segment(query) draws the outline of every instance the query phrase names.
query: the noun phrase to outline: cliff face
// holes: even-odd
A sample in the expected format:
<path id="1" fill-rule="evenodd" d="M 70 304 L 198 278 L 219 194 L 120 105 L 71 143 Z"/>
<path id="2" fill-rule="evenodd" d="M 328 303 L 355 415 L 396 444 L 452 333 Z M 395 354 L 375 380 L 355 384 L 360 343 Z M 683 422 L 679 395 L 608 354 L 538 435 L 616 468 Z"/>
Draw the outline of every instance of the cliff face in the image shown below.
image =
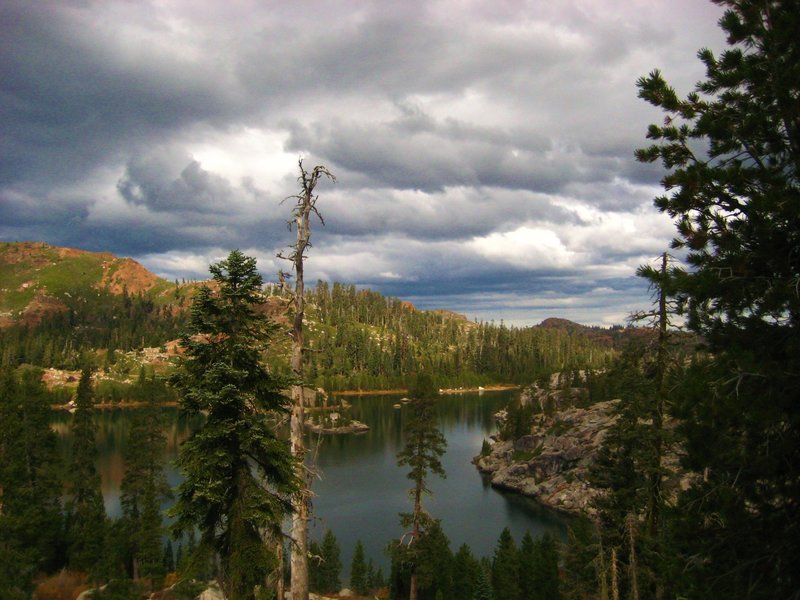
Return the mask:
<path id="1" fill-rule="evenodd" d="M 493 486 L 518 492 L 536 499 L 546 506 L 573 514 L 592 515 L 591 500 L 599 493 L 587 483 L 587 474 L 603 441 L 606 432 L 616 419 L 613 413 L 618 399 L 595 404 L 587 408 L 570 408 L 559 412 L 553 417 L 538 416 L 532 425 L 530 434 L 512 441 L 495 440 L 488 455 L 476 457 L 475 462 L 479 470 L 488 476 Z"/>

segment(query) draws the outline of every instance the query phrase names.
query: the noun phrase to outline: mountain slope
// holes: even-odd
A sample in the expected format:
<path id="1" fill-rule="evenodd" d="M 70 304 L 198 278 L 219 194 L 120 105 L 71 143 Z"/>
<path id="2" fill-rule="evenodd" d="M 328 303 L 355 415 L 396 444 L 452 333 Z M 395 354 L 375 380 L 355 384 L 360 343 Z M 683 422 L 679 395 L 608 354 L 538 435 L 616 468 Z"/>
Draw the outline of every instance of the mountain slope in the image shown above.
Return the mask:
<path id="1" fill-rule="evenodd" d="M 68 310 L 69 300 L 77 295 L 88 295 L 103 291 L 113 295 L 132 294 L 145 294 L 155 299 L 171 290 L 172 286 L 166 281 L 157 277 L 134 260 L 127 258 L 118 258 L 107 252 L 97 253 L 68 248 L 61 248 L 38 242 L 0 243 L 0 327 L 19 322 L 30 324 L 39 323 L 46 315 Z"/>

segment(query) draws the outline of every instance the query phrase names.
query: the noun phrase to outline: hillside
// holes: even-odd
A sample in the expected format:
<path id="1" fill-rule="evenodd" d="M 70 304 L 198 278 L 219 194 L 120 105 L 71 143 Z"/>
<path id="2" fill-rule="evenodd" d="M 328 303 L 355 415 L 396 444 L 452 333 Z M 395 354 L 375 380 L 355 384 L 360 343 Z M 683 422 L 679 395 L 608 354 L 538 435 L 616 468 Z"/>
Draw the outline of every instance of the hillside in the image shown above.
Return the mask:
<path id="1" fill-rule="evenodd" d="M 118 258 L 107 252 L 97 253 L 69 248 L 54 247 L 40 242 L 19 242 L 15 243 L 0 243 L 0 327 L 6 327 L 20 322 L 29 325 L 39 323 L 48 315 L 68 310 L 76 297 L 85 297 L 102 292 L 118 296 L 125 294 L 138 295 L 142 294 L 154 300 L 160 298 L 163 302 L 174 286 L 154 275 L 134 260 L 127 258 Z"/>
<path id="2" fill-rule="evenodd" d="M 565 369 L 602 367 L 615 353 L 619 341 L 627 331 L 590 328 L 554 318 L 537 327 L 516 328 L 469 321 L 465 316 L 445 310 L 422 311 L 402 300 L 350 285 L 321 282 L 307 293 L 307 372 L 308 384 L 331 391 L 346 389 L 387 389 L 403 387 L 409 375 L 422 369 L 433 373 L 439 387 L 477 386 L 498 383 L 529 383 L 544 374 Z M 114 364 L 123 353 L 140 352 L 146 348 L 165 348 L 184 331 L 192 296 L 198 284 L 171 283 L 159 278 L 131 259 L 120 259 L 109 253 L 95 253 L 28 242 L 0 244 L 0 275 L 4 284 L 0 294 L 0 310 L 4 327 L 0 329 L 0 366 L 34 365 L 46 368 L 75 369 L 87 354 L 106 371 L 117 369 L 121 380 L 136 379 L 142 361 L 127 359 L 131 373 Z M 267 285 L 264 309 L 282 328 L 288 326 L 288 305 L 275 287 Z M 288 335 L 276 335 L 267 359 L 277 372 L 287 370 Z"/>

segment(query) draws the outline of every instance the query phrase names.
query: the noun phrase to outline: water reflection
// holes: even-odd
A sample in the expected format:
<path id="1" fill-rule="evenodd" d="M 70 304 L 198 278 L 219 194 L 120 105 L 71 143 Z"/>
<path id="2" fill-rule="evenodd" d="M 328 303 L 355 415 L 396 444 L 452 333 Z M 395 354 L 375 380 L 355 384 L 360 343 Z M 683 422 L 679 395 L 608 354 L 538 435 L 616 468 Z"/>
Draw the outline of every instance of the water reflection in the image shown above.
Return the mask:
<path id="1" fill-rule="evenodd" d="M 408 493 L 411 483 L 406 477 L 407 468 L 396 467 L 396 454 L 402 448 L 404 427 L 409 414 L 409 407 L 393 408 L 400 398 L 389 396 L 350 397 L 353 417 L 368 424 L 371 431 L 357 436 L 309 437 L 309 446 L 316 449 L 315 456 L 320 478 L 314 482 L 312 537 L 319 539 L 329 527 L 342 545 L 342 560 L 347 572 L 356 540 L 361 539 L 369 556 L 386 571 L 387 562 L 383 551 L 387 541 L 402 534 L 397 513 L 410 511 Z M 425 506 L 433 516 L 441 519 L 454 551 L 463 543 L 469 544 L 477 555 L 490 555 L 502 529 L 509 526 L 517 542 L 528 529 L 534 536 L 548 529 L 563 537 L 568 520 L 523 497 L 499 492 L 489 487 L 471 463 L 471 458 L 480 451 L 482 441 L 495 430 L 493 414 L 504 406 L 514 392 L 442 396 L 437 404 L 437 418 L 449 444 L 442 461 L 447 474 L 447 479 L 431 478 L 430 485 L 434 495 L 425 499 Z M 119 491 L 124 471 L 123 461 L 133 409 L 100 411 L 97 416 L 99 456 L 98 460 L 107 512 L 114 517 L 120 514 Z M 186 419 L 175 408 L 165 408 L 166 446 L 163 454 L 169 485 L 176 486 L 181 480 L 173 463 L 180 445 L 201 422 L 197 419 Z M 60 456 L 66 461 L 70 451 L 69 413 L 55 413 L 52 427 L 58 432 Z"/>

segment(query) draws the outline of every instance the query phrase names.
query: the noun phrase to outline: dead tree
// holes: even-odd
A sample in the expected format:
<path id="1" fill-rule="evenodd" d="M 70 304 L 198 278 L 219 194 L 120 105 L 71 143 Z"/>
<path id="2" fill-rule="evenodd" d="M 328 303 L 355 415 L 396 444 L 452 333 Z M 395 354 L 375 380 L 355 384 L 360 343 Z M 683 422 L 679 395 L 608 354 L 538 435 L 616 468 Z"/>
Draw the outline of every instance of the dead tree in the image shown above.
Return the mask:
<path id="1" fill-rule="evenodd" d="M 304 410 L 305 406 L 303 378 L 304 336 L 303 326 L 304 312 L 304 263 L 311 236 L 310 216 L 314 213 L 324 226 L 324 221 L 316 206 L 317 196 L 314 191 L 321 177 L 325 177 L 335 182 L 335 178 L 325 166 L 317 165 L 310 171 L 306 171 L 301 158 L 298 162 L 300 173 L 298 180 L 301 188 L 300 193 L 285 198 L 295 200 L 292 216 L 287 222 L 290 229 L 296 228 L 296 242 L 290 246 L 291 251 L 287 256 L 280 253 L 278 257 L 291 261 L 295 279 L 293 291 L 288 284 L 289 274 L 283 272 L 279 274 L 281 285 L 289 294 L 293 308 L 291 368 L 294 380 L 291 391 L 293 404 L 290 421 L 290 437 L 291 451 L 297 462 L 296 467 L 301 484 L 301 491 L 293 502 L 290 561 L 291 571 L 291 588 L 293 600 L 308 600 L 309 595 L 308 578 L 308 535 L 310 478 L 304 464 L 305 453 L 304 436 Z"/>

